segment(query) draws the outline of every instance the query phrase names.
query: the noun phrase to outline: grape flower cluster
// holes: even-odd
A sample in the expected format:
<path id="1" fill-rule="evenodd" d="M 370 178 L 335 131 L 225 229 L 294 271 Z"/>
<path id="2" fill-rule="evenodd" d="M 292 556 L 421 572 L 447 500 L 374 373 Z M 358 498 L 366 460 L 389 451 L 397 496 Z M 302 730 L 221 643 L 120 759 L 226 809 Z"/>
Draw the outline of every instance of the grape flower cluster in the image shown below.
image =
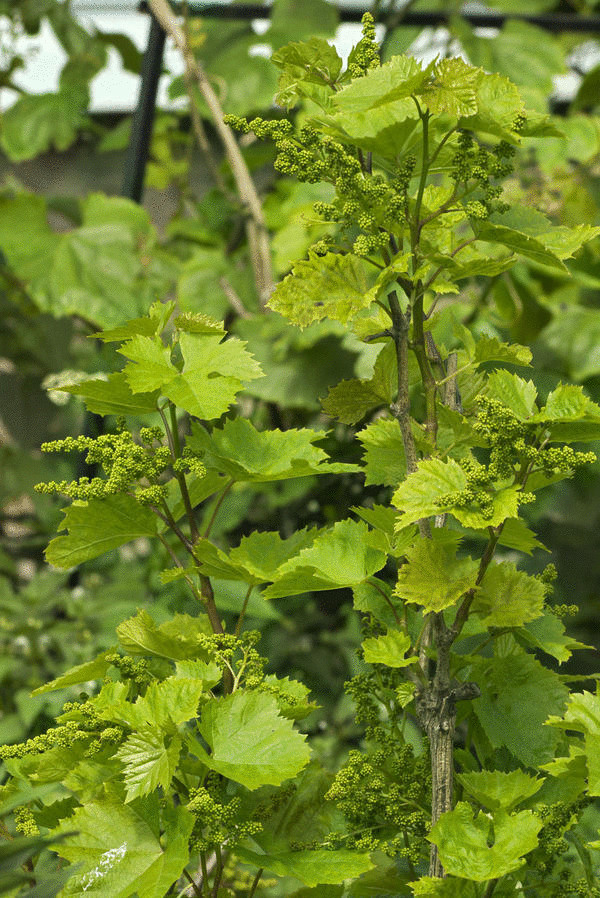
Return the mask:
<path id="1" fill-rule="evenodd" d="M 169 448 L 161 444 L 162 433 L 160 427 L 145 427 L 140 429 L 140 443 L 136 443 L 132 434 L 122 425 L 117 433 L 103 434 L 97 437 L 79 436 L 43 443 L 40 449 L 44 452 L 85 452 L 86 465 L 99 467 L 106 476 L 81 477 L 74 481 L 53 481 L 36 484 L 35 489 L 39 493 L 63 495 L 76 500 L 102 499 L 119 494 L 133 494 L 141 504 L 159 506 L 166 499 L 167 484 L 160 482 L 169 467 L 177 473 L 191 472 L 200 477 L 204 476 L 206 471 L 202 463 L 190 449 L 184 448 L 181 458 L 173 459 Z"/>
<path id="2" fill-rule="evenodd" d="M 543 441 L 539 424 L 519 420 L 512 410 L 496 399 L 481 395 L 477 397 L 478 411 L 472 428 L 489 448 L 489 460 L 485 465 L 472 458 L 461 459 L 459 463 L 466 474 L 467 485 L 464 489 L 446 494 L 437 500 L 440 508 L 477 506 L 483 518 L 491 519 L 493 514 L 494 483 L 510 480 L 522 487 L 531 473 L 541 473 L 548 478 L 558 473 L 568 477 L 576 468 L 593 463 L 596 459 L 595 453 L 578 451 L 567 445 L 548 447 Z M 518 502 L 522 505 L 534 500 L 534 494 L 522 488 L 518 494 Z"/>
<path id="3" fill-rule="evenodd" d="M 240 819 L 241 800 L 235 797 L 226 803 L 221 800 L 218 777 L 207 778 L 206 784 L 191 790 L 187 808 L 194 816 L 195 820 L 189 842 L 191 852 L 204 852 L 213 850 L 226 842 L 229 848 L 246 837 L 259 833 L 262 829 L 262 824 L 256 820 Z"/>

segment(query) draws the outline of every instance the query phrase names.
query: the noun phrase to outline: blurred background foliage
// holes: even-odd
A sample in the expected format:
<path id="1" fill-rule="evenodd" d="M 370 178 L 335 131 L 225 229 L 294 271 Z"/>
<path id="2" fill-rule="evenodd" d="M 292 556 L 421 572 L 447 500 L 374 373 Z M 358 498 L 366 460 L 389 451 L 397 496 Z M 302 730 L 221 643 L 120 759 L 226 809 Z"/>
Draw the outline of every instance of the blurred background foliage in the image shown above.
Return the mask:
<path id="1" fill-rule="evenodd" d="M 66 574 L 47 568 L 42 552 L 62 520 L 58 503 L 32 490 L 36 481 L 73 477 L 77 459 L 41 456 L 40 442 L 95 428 L 78 398 L 51 388 L 118 368 L 114 352 L 88 336 L 146 312 L 154 298 L 175 298 L 180 309 L 225 319 L 228 330 L 246 340 L 266 373 L 240 399 L 241 412 L 261 427 L 309 426 L 323 431 L 327 451 L 338 461 L 360 461 L 363 449 L 354 436 L 368 421 L 350 427 L 333 422 L 320 409 L 329 387 L 343 378 L 370 377 L 377 349 L 349 338 L 337 323 L 322 322 L 300 331 L 260 306 L 245 239 L 244 212 L 205 107 L 180 74 L 170 78 L 169 96 L 182 107 L 157 112 L 143 207 L 119 196 L 120 169 L 131 128 L 130 117 L 89 115 L 90 82 L 105 67 L 109 48 L 121 55 L 124 69 L 138 73 L 142 56 L 125 35 L 87 31 L 60 0 L 0 0 L 4 27 L 0 52 L 0 88 L 16 89 L 23 60 L 16 39 L 49 23 L 67 56 L 56 92 L 22 93 L 0 118 L 0 317 L 0 739 L 13 743 L 43 730 L 68 696 L 65 691 L 31 700 L 29 691 L 113 644 L 116 624 L 144 606 L 158 619 L 193 608 L 180 582 L 162 585 L 159 574 L 169 561 L 143 540 Z M 397 11 L 395 27 L 380 27 L 384 59 L 402 51 L 425 57 L 462 53 L 475 65 L 506 75 L 519 85 L 529 108 L 550 113 L 563 136 L 548 140 L 525 139 L 506 193 L 513 204 L 539 209 L 560 225 L 600 224 L 600 32 L 551 32 L 513 18 L 501 30 L 475 29 L 460 15 L 462 3 L 422 0 L 403 10 L 453 10 L 447 29 L 403 26 L 401 4 L 374 3 L 372 12 Z M 533 379 L 543 397 L 562 379 L 581 383 L 596 402 L 600 401 L 600 245 L 595 241 L 569 264 L 568 276 L 525 260 L 492 280 L 473 278 L 459 295 L 446 297 L 437 308 L 451 348 L 453 320 L 481 333 L 530 344 L 534 353 Z M 262 630 L 261 648 L 275 673 L 302 678 L 321 707 L 304 724 L 332 765 L 360 736 L 343 683 L 358 670 L 355 652 L 360 634 L 349 591 L 336 591 L 267 602 L 253 596 L 249 624 Z M 318 34 L 333 39 L 338 25 L 337 10 L 324 0 L 275 0 L 269 29 L 256 29 L 252 22 L 191 17 L 187 23 L 189 42 L 216 89 L 226 112 L 270 117 L 285 114 L 273 104 L 278 75 L 263 51 Z M 600 566 L 600 463 L 528 507 L 531 524 L 551 553 L 530 562 L 533 571 L 552 559 L 559 568 L 555 601 L 579 604 L 572 635 L 597 648 L 574 659 L 569 672 L 585 673 L 598 670 Z M 284 536 L 310 523 L 324 524 L 346 517 L 349 507 L 388 501 L 391 490 L 349 475 L 234 488 L 218 511 L 213 534 L 223 544 L 237 545 L 241 537 L 256 529 L 279 529 Z M 274 274 L 279 280 L 329 227 L 314 220 L 313 201 L 328 199 L 327 186 L 295 183 L 274 172 L 272 147 L 242 138 L 243 155 L 259 189 L 270 234 Z M 600 1 L 496 0 L 485 7 L 503 13 L 597 15 L 600 25 Z M 240 608 L 244 595 L 225 582 L 216 584 L 217 605 L 225 618 Z M 197 147 L 198 125 L 188 103 L 194 103 L 210 147 L 209 156 Z M 71 176 L 85 159 L 91 173 L 87 189 Z M 311 109 L 297 108 L 291 114 L 300 119 Z M 384 468 L 394 461 L 383 456 L 376 462 Z"/>

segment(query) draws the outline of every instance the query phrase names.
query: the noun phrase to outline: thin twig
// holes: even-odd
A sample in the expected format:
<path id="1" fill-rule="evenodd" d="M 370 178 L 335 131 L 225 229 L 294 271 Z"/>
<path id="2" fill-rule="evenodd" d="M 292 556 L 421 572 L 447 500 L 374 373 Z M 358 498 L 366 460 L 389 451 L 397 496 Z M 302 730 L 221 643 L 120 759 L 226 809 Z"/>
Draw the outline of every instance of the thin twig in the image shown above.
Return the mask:
<path id="1" fill-rule="evenodd" d="M 190 883 L 193 888 L 194 892 L 199 898 L 203 898 L 203 893 L 200 889 L 198 885 L 188 871 L 184 867 L 183 873 Z"/>
<path id="2" fill-rule="evenodd" d="M 234 311 L 242 318 L 249 319 L 251 315 L 244 306 L 238 294 L 225 276 L 219 277 L 219 284 L 221 287 Z"/>
<path id="3" fill-rule="evenodd" d="M 253 898 L 263 873 L 264 868 L 259 868 L 256 875 L 248 894 L 248 898 Z"/>
<path id="4" fill-rule="evenodd" d="M 203 154 L 218 189 L 231 201 L 234 198 L 230 194 L 213 155 L 195 100 L 194 93 L 194 79 L 186 57 L 184 75 L 189 104 L 190 116 L 193 132 L 198 146 Z M 187 0 L 185 0 L 183 7 L 184 15 L 184 24 L 183 28 L 187 47 L 190 47 L 189 20 L 189 6 Z"/>
<path id="5" fill-rule="evenodd" d="M 234 633 L 235 636 L 238 637 L 240 633 L 242 624 L 245 616 L 250 596 L 252 591 L 254 587 L 254 584 L 250 584 L 246 593 Z"/>
<path id="6" fill-rule="evenodd" d="M 223 490 L 217 501 L 210 519 L 202 535 L 202 537 L 206 539 L 209 535 L 221 505 L 226 496 L 231 489 L 235 481 L 232 479 Z"/>
<path id="7" fill-rule="evenodd" d="M 175 15 L 166 0 L 148 0 L 148 4 L 155 17 L 164 30 L 171 38 L 183 56 L 186 68 L 197 84 L 198 88 L 212 115 L 214 126 L 222 143 L 231 168 L 240 198 L 249 216 L 246 222 L 246 227 L 250 254 L 258 293 L 262 306 L 266 303 L 272 291 L 274 284 L 269 237 L 260 200 L 239 146 L 231 129 L 225 124 L 222 106 L 203 69 L 190 50 L 184 31 L 177 22 Z"/>

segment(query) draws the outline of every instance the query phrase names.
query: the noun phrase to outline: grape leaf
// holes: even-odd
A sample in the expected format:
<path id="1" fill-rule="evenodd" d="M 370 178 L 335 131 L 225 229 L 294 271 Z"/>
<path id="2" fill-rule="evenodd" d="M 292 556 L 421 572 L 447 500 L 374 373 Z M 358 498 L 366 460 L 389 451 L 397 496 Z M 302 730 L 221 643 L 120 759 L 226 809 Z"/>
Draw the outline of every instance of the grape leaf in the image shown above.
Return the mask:
<path id="1" fill-rule="evenodd" d="M 436 63 L 432 73 L 432 80 L 414 92 L 424 101 L 431 113 L 445 113 L 455 116 L 472 116 L 478 112 L 477 89 L 481 76 L 481 70 L 469 65 L 461 57 L 442 59 Z"/>
<path id="2" fill-rule="evenodd" d="M 393 494 L 391 503 L 403 513 L 397 523 L 397 529 L 401 529 L 421 519 L 453 509 L 454 504 L 452 499 L 445 503 L 444 499 L 450 494 L 464 490 L 467 485 L 466 474 L 457 462 L 451 459 L 444 462 L 439 459 L 426 459 L 420 463 L 417 470 L 409 475 Z"/>
<path id="3" fill-rule="evenodd" d="M 426 611 L 438 612 L 454 604 L 469 590 L 475 589 L 479 563 L 471 558 L 457 559 L 456 554 L 458 541 L 446 542 L 433 538 L 428 540 L 420 539 L 406 552 L 407 563 L 400 567 L 394 593 L 405 601 L 422 605 Z"/>
<path id="4" fill-rule="evenodd" d="M 205 465 L 228 474 L 233 480 L 243 482 L 268 482 L 325 473 L 341 473 L 361 470 L 356 465 L 329 462 L 326 452 L 312 444 L 323 438 L 323 434 L 306 428 L 299 429 L 259 431 L 249 420 L 240 417 L 226 421 L 222 428 L 214 428 L 211 434 L 195 423 L 192 427 L 192 435 L 188 440 L 188 446 L 202 452 Z"/>
<path id="5" fill-rule="evenodd" d="M 554 320 L 542 331 L 542 339 L 558 356 L 563 362 L 570 378 L 577 381 L 583 381 L 600 373 L 600 309 L 570 305 L 565 309 L 556 310 Z"/>
<path id="6" fill-rule="evenodd" d="M 117 494 L 101 499 L 92 499 L 86 502 L 75 501 L 64 512 L 64 519 L 60 528 L 68 530 L 68 535 L 58 536 L 49 543 L 45 556 L 48 562 L 60 568 L 68 568 L 97 557 L 102 554 L 138 538 L 154 536 L 157 532 L 159 519 L 147 508 L 140 506 L 134 498 L 125 494 Z"/>
<path id="7" fill-rule="evenodd" d="M 365 485 L 378 484 L 395 487 L 406 477 L 406 466 L 403 442 L 400 429 L 396 420 L 381 418 L 358 432 L 357 437 L 363 445 L 364 449 L 365 475 Z"/>
<path id="8" fill-rule="evenodd" d="M 123 370 L 133 393 L 159 390 L 167 396 L 179 407 L 198 417 L 209 420 L 219 417 L 227 410 L 243 387 L 243 382 L 263 376 L 254 358 L 245 349 L 245 343 L 234 337 L 223 342 L 219 334 L 182 332 L 178 338 L 184 363 L 181 373 L 171 362 L 171 349 L 164 346 L 160 338 L 137 335 L 123 344 L 119 351 L 130 360 Z"/>
<path id="9" fill-rule="evenodd" d="M 263 592 L 266 599 L 295 595 L 312 590 L 325 590 L 353 586 L 363 582 L 386 564 L 385 539 L 383 534 L 370 530 L 363 521 L 342 520 L 318 535 L 311 546 L 305 548 L 279 568 L 276 581 Z"/>
<path id="10" fill-rule="evenodd" d="M 188 741 L 190 749 L 208 767 L 241 784 L 252 790 L 264 785 L 279 785 L 285 780 L 298 774 L 309 761 L 310 750 L 305 743 L 306 737 L 294 730 L 291 721 L 280 716 L 275 699 L 264 693 L 238 691 L 221 699 L 212 700 L 203 705 L 201 721 L 198 726 L 199 731 L 210 747 L 211 755 L 207 754 L 198 741 L 192 737 Z"/>
<path id="11" fill-rule="evenodd" d="M 434 878 L 428 877 L 422 877 L 417 881 L 410 883 L 415 898 L 479 898 L 479 891 L 477 886 L 471 882 L 466 882 L 462 879 L 455 879 L 451 877 L 447 877 L 443 879 Z"/>
<path id="12" fill-rule="evenodd" d="M 368 638 L 363 641 L 364 658 L 368 663 L 385 665 L 394 668 L 399 668 L 407 666 L 418 661 L 415 656 L 407 658 L 406 653 L 411 647 L 411 640 L 407 634 L 397 630 L 388 630 L 386 635 Z"/>
<path id="13" fill-rule="evenodd" d="M 68 686 L 103 678 L 112 663 L 106 660 L 107 655 L 112 653 L 115 649 L 108 649 L 92 660 L 75 666 L 66 671 L 65 673 L 30 692 L 32 696 L 40 695 L 49 692 L 64 688 Z"/>
<path id="14" fill-rule="evenodd" d="M 275 696 L 280 716 L 293 720 L 303 719 L 314 710 L 319 707 L 316 703 L 308 700 L 309 690 L 302 682 L 286 677 L 278 677 L 271 673 L 264 678 L 264 683 L 275 688 L 276 692 Z"/>
<path id="15" fill-rule="evenodd" d="M 548 395 L 545 406 L 533 417 L 533 421 L 548 422 L 562 422 L 579 420 L 589 415 L 598 417 L 600 424 L 600 407 L 585 394 L 582 387 L 570 384 L 566 385 L 560 384 Z"/>
<path id="16" fill-rule="evenodd" d="M 489 567 L 484 576 L 472 607 L 482 616 L 482 621 L 485 626 L 508 627 L 519 626 L 542 616 L 546 589 L 540 580 L 520 570 L 511 562 L 503 562 Z"/>
<path id="17" fill-rule="evenodd" d="M 57 93 L 23 94 L 3 115 L 2 134 L 0 140 L 3 150 L 12 161 L 19 162 L 30 159 L 55 147 L 59 152 L 68 149 L 75 140 L 79 131 L 86 122 L 84 103 L 75 91 L 61 90 Z"/>
<path id="18" fill-rule="evenodd" d="M 459 127 L 488 135 L 493 135 L 514 143 L 519 139 L 513 131 L 513 125 L 517 116 L 523 114 L 525 110 L 524 104 L 518 89 L 507 77 L 493 72 L 486 72 L 479 79 L 475 88 L 477 107 L 476 114 L 466 116 L 459 122 Z M 461 23 L 454 20 L 453 27 L 460 27 Z M 481 46 L 481 41 L 476 42 Z"/>
<path id="19" fill-rule="evenodd" d="M 39 290 L 43 290 L 46 284 L 48 271 L 55 251 L 61 240 L 60 236 L 52 231 L 48 222 L 48 213 L 45 198 L 20 192 L 13 196 L 0 196 L 0 244 L 3 254 L 13 270 L 24 282 L 28 283 L 37 300 Z"/>
<path id="20" fill-rule="evenodd" d="M 561 663 L 567 661 L 571 656 L 573 651 L 593 648 L 574 639 L 567 634 L 563 623 L 556 614 L 548 609 L 543 615 L 534 620 L 529 622 L 515 633 L 519 640 L 540 649 L 555 658 Z"/>
<path id="21" fill-rule="evenodd" d="M 588 771 L 588 788 L 590 796 L 600 796 L 600 697 L 585 691 L 581 693 L 571 694 L 564 714 L 560 717 L 553 715 L 549 716 L 546 722 L 550 726 L 581 733 L 584 737 L 584 745 Z"/>
<path id="22" fill-rule="evenodd" d="M 412 93 L 424 83 L 431 68 L 425 71 L 413 56 L 395 56 L 384 64 L 370 70 L 362 77 L 353 80 L 336 93 L 334 100 L 334 106 L 347 113 L 358 113 L 410 97 Z"/>
<path id="23" fill-rule="evenodd" d="M 420 462 L 417 470 L 409 475 L 393 494 L 391 503 L 402 512 L 396 523 L 396 529 L 400 530 L 420 519 L 445 512 L 449 512 L 465 527 L 476 529 L 485 529 L 491 526 L 498 526 L 507 518 L 515 517 L 518 513 L 519 490 L 515 486 L 496 490 L 491 496 L 492 506 L 489 512 L 484 513 L 476 503 L 464 504 L 456 502 L 456 494 L 464 490 L 467 484 L 465 472 L 454 459 L 443 460 L 433 458 Z"/>
<path id="24" fill-rule="evenodd" d="M 219 549 L 205 539 L 200 539 L 195 545 L 195 553 L 202 563 L 201 570 L 208 576 L 223 579 L 243 580 L 248 583 L 259 584 L 276 579 L 278 570 L 289 558 L 294 556 L 302 549 L 312 544 L 317 533 L 316 528 L 299 530 L 285 540 L 275 531 L 255 532 L 241 539 L 239 546 L 230 550 L 228 554 Z"/>
<path id="25" fill-rule="evenodd" d="M 242 860 L 255 866 L 262 867 L 280 876 L 293 876 L 308 886 L 314 887 L 320 884 L 337 884 L 366 872 L 375 867 L 368 854 L 346 849 L 329 850 L 325 849 L 312 850 L 308 849 L 268 854 L 261 854 L 237 846 L 234 853 Z"/>
<path id="26" fill-rule="evenodd" d="M 123 342 L 139 335 L 148 337 L 159 336 L 164 329 L 175 307 L 175 303 L 171 301 L 166 302 L 156 301 L 150 308 L 147 314 L 141 317 L 131 319 L 124 324 L 116 327 L 100 331 L 91 335 L 105 342 Z M 144 220 L 136 222 L 134 218 L 131 225 L 144 232 Z M 119 209 L 121 219 L 123 210 Z"/>
<path id="27" fill-rule="evenodd" d="M 194 823 L 194 816 L 182 806 L 161 810 L 157 792 L 129 804 L 110 799 L 90 801 L 75 810 L 73 815 L 63 820 L 55 833 L 78 832 L 53 847 L 57 854 L 81 866 L 68 881 L 68 894 L 78 896 L 93 892 L 108 898 L 128 898 L 135 893 L 146 898 L 162 898 L 180 875 L 189 860 L 188 840 Z M 161 821 L 164 835 L 160 836 Z"/>
<path id="28" fill-rule="evenodd" d="M 533 532 L 527 526 L 522 518 L 508 518 L 505 522 L 501 533 L 498 540 L 500 545 L 520 551 L 525 553 L 531 555 L 534 549 L 540 548 L 547 552 L 549 550 L 539 541 Z"/>
<path id="29" fill-rule="evenodd" d="M 120 747 L 115 756 L 123 765 L 123 777 L 127 790 L 125 800 L 126 804 L 137 798 L 148 794 L 160 787 L 167 789 L 176 770 L 182 743 L 182 735 L 176 734 L 167 738 L 161 730 L 146 726 L 138 732 L 132 733 Z"/>
<path id="30" fill-rule="evenodd" d="M 311 36 L 309 40 L 290 42 L 276 50 L 271 57 L 271 62 L 283 71 L 288 77 L 288 83 L 297 81 L 325 85 L 335 82 L 341 71 L 342 61 L 335 48 L 323 38 Z"/>
<path id="31" fill-rule="evenodd" d="M 389 628 L 400 624 L 400 617 L 399 610 L 396 610 L 396 603 L 393 597 L 390 585 L 382 580 L 374 577 L 353 588 L 353 603 L 356 610 L 372 615 L 374 619 L 383 623 Z"/>
<path id="32" fill-rule="evenodd" d="M 149 336 L 137 334 L 122 344 L 118 351 L 130 360 L 123 370 L 132 393 L 144 393 L 162 390 L 165 385 L 169 383 L 178 375 L 178 371 L 171 361 L 171 351 L 170 347 L 165 346 L 159 336 Z"/>
<path id="33" fill-rule="evenodd" d="M 482 335 L 478 339 L 475 346 L 473 361 L 478 365 L 491 361 L 499 361 L 522 366 L 529 366 L 532 358 L 531 350 L 528 347 L 517 344 L 508 344 L 500 341 L 495 337 L 490 337 L 486 335 Z"/>
<path id="34" fill-rule="evenodd" d="M 369 379 L 343 380 L 329 389 L 329 395 L 321 402 L 325 412 L 345 423 L 352 424 L 360 420 L 371 410 L 391 403 L 397 394 L 397 366 L 394 345 L 390 342 L 380 351 L 375 362 L 373 376 Z"/>
<path id="35" fill-rule="evenodd" d="M 92 413 L 102 415 L 143 415 L 156 412 L 159 391 L 144 393 L 133 393 L 123 372 L 110 374 L 106 379 L 97 378 L 59 387 L 60 390 L 80 397 L 84 400 L 86 408 Z"/>
<path id="36" fill-rule="evenodd" d="M 246 344 L 236 338 L 231 338 L 222 343 L 219 335 L 200 333 L 181 333 L 179 339 L 184 365 L 182 373 L 170 383 L 165 385 L 164 392 L 177 406 L 200 418 L 209 420 L 220 417 L 230 406 L 246 382 L 263 376 L 258 363 L 245 349 Z"/>
<path id="37" fill-rule="evenodd" d="M 494 747 L 505 746 L 520 761 L 526 766 L 536 766 L 553 758 L 558 736 L 548 727 L 543 726 L 549 715 L 561 712 L 568 697 L 568 691 L 558 675 L 546 668 L 533 656 L 516 647 L 509 655 L 486 659 L 478 659 L 472 677 L 478 684 L 483 694 L 473 703 L 473 709 L 487 737 Z"/>
<path id="38" fill-rule="evenodd" d="M 137 615 L 121 623 L 116 629 L 119 640 L 124 649 L 131 654 L 152 655 L 173 660 L 195 659 L 208 660 L 206 653 L 201 646 L 201 637 L 211 632 L 206 616 L 192 617 L 186 614 L 177 614 L 171 619 L 157 626 L 148 612 L 142 609 Z"/>
<path id="39" fill-rule="evenodd" d="M 473 221 L 473 227 L 477 239 L 488 243 L 504 245 L 514 252 L 540 264 L 565 272 L 568 270 L 563 262 L 540 240 L 529 235 L 500 224 L 494 224 L 489 221 Z"/>
<path id="40" fill-rule="evenodd" d="M 510 815 L 498 810 L 491 821 L 487 814 L 475 812 L 467 802 L 459 802 L 453 810 L 442 815 L 432 828 L 429 839 L 437 845 L 444 869 L 447 873 L 478 882 L 483 882 L 503 876 L 520 868 L 524 864 L 523 856 L 537 847 L 538 842 L 537 835 L 543 824 L 530 810 Z"/>
<path id="41" fill-rule="evenodd" d="M 310 255 L 308 260 L 296 263 L 291 273 L 277 285 L 268 303 L 269 307 L 285 316 L 291 321 L 303 328 L 313 322 L 327 318 L 346 323 L 358 312 L 371 304 L 367 295 L 368 285 L 364 270 L 364 263 L 360 258 L 350 253 L 344 254 L 329 253 L 324 256 Z"/>
<path id="42" fill-rule="evenodd" d="M 499 401 L 510 409 L 520 421 L 530 420 L 537 410 L 536 403 L 537 391 L 532 381 L 526 381 L 517 375 L 504 370 L 498 370 L 490 374 L 487 382 L 486 395 Z"/>
<path id="43" fill-rule="evenodd" d="M 488 770 L 474 771 L 457 774 L 457 778 L 465 790 L 481 805 L 491 811 L 502 809 L 509 812 L 536 793 L 543 786 L 543 780 L 532 777 L 520 769 L 507 772 L 496 770 Z"/>
<path id="44" fill-rule="evenodd" d="M 338 384 L 329 387 L 329 393 L 322 402 L 323 410 L 329 415 L 346 424 L 355 424 L 371 411 L 387 403 L 386 398 L 378 394 L 371 380 L 357 379 L 341 380 Z"/>

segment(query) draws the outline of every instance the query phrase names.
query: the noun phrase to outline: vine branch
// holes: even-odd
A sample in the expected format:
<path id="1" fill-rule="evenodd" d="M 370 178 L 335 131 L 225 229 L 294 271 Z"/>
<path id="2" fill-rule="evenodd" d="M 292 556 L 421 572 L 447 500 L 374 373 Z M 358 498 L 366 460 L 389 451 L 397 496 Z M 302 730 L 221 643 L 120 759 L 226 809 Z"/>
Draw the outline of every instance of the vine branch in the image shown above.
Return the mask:
<path id="1" fill-rule="evenodd" d="M 263 306 L 271 294 L 274 284 L 269 238 L 261 203 L 255 186 L 238 144 L 231 129 L 223 121 L 224 113 L 219 100 L 202 67 L 189 48 L 185 33 L 176 20 L 176 17 L 167 0 L 148 0 L 148 4 L 154 16 L 183 56 L 186 71 L 195 82 L 201 95 L 209 108 L 213 117 L 213 124 L 222 143 L 235 181 L 239 196 L 249 216 L 246 222 L 246 228 L 251 260 L 258 293 Z"/>

